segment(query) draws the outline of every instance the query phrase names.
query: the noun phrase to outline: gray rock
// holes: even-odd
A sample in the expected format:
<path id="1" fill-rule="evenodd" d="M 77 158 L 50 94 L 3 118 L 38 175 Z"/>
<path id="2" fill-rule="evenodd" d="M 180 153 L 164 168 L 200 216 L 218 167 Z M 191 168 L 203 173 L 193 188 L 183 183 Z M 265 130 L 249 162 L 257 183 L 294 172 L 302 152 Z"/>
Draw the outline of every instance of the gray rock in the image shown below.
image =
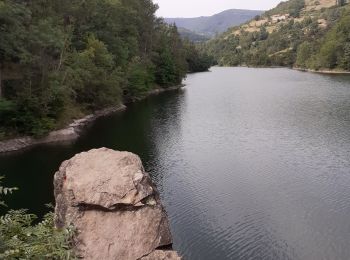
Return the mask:
<path id="1" fill-rule="evenodd" d="M 55 175 L 55 182 L 56 213 L 55 223 L 58 228 L 72 224 L 78 231 L 75 239 L 76 251 L 79 256 L 85 259 L 121 259 L 126 260 L 133 259 L 180 259 L 175 251 L 164 251 L 159 248 L 171 247 L 172 241 L 167 215 L 160 201 L 158 193 L 149 176 L 145 172 L 139 157 L 131 153 L 125 152 L 120 152 L 102 148 L 79 154 L 62 164 L 59 170 Z"/>

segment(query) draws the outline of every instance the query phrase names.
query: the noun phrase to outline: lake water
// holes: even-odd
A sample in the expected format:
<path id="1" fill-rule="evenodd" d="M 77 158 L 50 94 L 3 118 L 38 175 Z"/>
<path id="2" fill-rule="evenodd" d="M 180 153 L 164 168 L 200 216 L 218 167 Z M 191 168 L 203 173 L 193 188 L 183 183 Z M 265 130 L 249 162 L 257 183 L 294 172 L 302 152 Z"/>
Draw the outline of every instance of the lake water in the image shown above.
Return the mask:
<path id="1" fill-rule="evenodd" d="M 63 145 L 42 145 L 17 153 L 0 156 L 0 174 L 6 175 L 6 184 L 21 187 L 7 202 L 11 207 L 25 207 L 40 215 L 46 211 L 44 204 L 53 201 L 52 178 L 60 163 L 78 152 L 103 146 L 114 149 L 131 151 L 140 155 L 148 171 L 157 185 L 170 218 L 175 248 L 187 259 L 311 259 L 350 259 L 350 77 L 320 75 L 281 69 L 212 68 L 212 72 L 188 75 L 185 89 L 156 96 L 130 106 L 127 111 L 99 120 L 75 143 Z"/>

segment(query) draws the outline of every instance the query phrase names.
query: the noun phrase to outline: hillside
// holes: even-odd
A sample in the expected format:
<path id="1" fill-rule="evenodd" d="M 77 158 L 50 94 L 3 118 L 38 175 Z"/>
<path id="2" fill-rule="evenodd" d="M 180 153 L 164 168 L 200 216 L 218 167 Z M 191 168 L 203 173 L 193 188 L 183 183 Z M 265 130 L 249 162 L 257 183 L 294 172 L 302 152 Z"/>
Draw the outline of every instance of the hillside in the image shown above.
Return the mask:
<path id="1" fill-rule="evenodd" d="M 350 70 L 350 8 L 348 0 L 291 0 L 280 4 L 275 8 L 239 26 L 233 27 L 218 37 L 208 42 L 205 47 L 208 52 L 215 57 L 220 65 L 235 66 L 239 65 L 258 66 L 293 66 L 305 69 L 320 70 L 333 70 L 346 71 Z"/>
<path id="2" fill-rule="evenodd" d="M 180 35 L 183 39 L 187 39 L 192 42 L 197 43 L 205 42 L 206 41 L 210 39 L 210 37 L 209 36 L 197 33 L 182 27 L 178 27 L 178 31 Z"/>
<path id="3" fill-rule="evenodd" d="M 194 32 L 198 34 L 212 37 L 218 34 L 226 31 L 230 27 L 239 25 L 248 21 L 258 15 L 262 14 L 262 11 L 250 10 L 230 9 L 214 15 L 212 16 L 207 16 L 192 18 L 165 18 L 165 21 L 170 24 L 174 23 L 178 26 Z"/>

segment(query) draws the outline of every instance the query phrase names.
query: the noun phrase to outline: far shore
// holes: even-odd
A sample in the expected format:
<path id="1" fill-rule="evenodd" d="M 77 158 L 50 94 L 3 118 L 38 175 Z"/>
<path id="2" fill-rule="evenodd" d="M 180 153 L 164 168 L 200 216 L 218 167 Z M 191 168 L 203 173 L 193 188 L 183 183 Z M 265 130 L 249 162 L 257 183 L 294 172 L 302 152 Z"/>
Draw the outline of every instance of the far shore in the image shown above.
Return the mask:
<path id="1" fill-rule="evenodd" d="M 322 74 L 341 75 L 350 75 L 350 71 L 340 70 L 334 70 L 324 69 L 316 70 L 300 68 L 296 67 L 280 66 L 250 66 L 246 65 L 230 66 L 221 66 L 217 65 L 213 67 L 223 67 L 242 68 L 247 68 L 268 69 L 268 68 L 272 69 L 281 68 L 290 69 L 303 72 L 307 72 L 314 73 Z"/>
<path id="2" fill-rule="evenodd" d="M 295 67 L 292 68 L 292 69 L 304 72 L 308 72 L 321 74 L 325 74 L 342 75 L 350 75 L 350 71 L 336 70 L 332 70 L 322 69 L 318 70 L 306 69 Z"/>

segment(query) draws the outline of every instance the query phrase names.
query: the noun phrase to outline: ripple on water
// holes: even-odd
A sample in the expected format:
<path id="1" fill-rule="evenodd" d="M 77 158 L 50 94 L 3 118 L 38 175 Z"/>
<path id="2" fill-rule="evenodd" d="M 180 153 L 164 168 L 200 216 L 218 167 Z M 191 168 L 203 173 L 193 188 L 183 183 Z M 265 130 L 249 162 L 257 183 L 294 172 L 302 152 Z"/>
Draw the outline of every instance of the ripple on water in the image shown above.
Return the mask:
<path id="1" fill-rule="evenodd" d="M 29 207 L 35 213 L 42 213 L 44 204 L 52 199 L 52 175 L 62 161 L 83 150 L 104 146 L 120 150 L 127 150 L 137 153 L 142 157 L 145 167 L 157 185 L 168 213 L 174 239 L 174 246 L 186 259 L 203 260 L 221 259 L 306 260 L 350 260 L 350 191 L 350 78 L 319 75 L 283 69 L 213 68 L 211 73 L 192 74 L 188 76 L 186 90 L 160 95 L 130 106 L 125 113 L 100 120 L 76 143 L 69 146 L 41 146 L 16 155 L 0 156 L 0 173 L 10 173 L 7 179 L 14 186 L 20 186 L 20 191 L 13 197 L 19 207 Z"/>

